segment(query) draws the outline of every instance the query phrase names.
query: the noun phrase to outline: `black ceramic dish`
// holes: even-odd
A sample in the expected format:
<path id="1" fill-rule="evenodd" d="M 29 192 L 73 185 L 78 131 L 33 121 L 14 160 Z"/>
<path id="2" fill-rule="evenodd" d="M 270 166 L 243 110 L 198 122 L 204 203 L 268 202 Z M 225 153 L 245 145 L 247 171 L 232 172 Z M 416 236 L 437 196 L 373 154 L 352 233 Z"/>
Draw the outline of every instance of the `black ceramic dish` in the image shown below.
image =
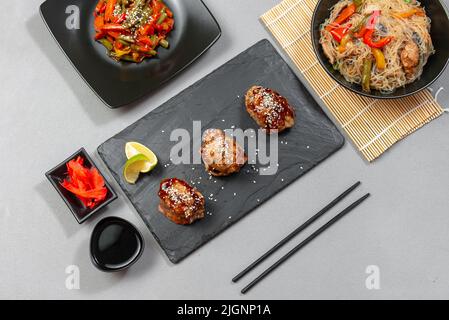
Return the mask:
<path id="1" fill-rule="evenodd" d="M 320 38 L 320 27 L 329 16 L 331 9 L 339 0 L 320 0 L 317 5 L 312 20 L 312 43 L 319 62 L 331 77 L 340 84 L 350 90 L 358 94 L 369 97 L 380 99 L 392 99 L 405 97 L 416 93 L 426 88 L 434 82 L 443 72 L 448 64 L 449 56 L 449 21 L 446 7 L 441 1 L 433 0 L 419 0 L 426 9 L 427 15 L 432 19 L 431 35 L 436 52 L 433 56 L 430 57 L 425 67 L 421 78 L 412 83 L 400 88 L 389 94 L 384 94 L 379 91 L 373 91 L 369 93 L 364 92 L 360 85 L 349 83 L 338 71 L 334 70 L 332 66 L 325 55 L 319 42 Z"/>
<path id="2" fill-rule="evenodd" d="M 174 76 L 193 62 L 212 46 L 221 35 L 221 30 L 215 19 L 201 0 L 166 0 L 167 5 L 173 10 L 175 18 L 175 29 L 169 34 L 170 49 L 158 48 L 158 58 L 144 60 L 141 64 L 126 62 L 117 62 L 108 57 L 106 50 L 102 45 L 94 40 L 93 11 L 98 0 L 48 0 L 40 6 L 41 15 L 51 33 L 80 75 L 103 102 L 112 108 L 117 108 L 131 103 L 141 98 Z M 75 6 L 79 8 L 80 20 L 80 29 L 70 30 L 66 28 L 66 19 L 70 16 L 65 12 L 69 6 Z"/>
<path id="3" fill-rule="evenodd" d="M 135 226 L 123 219 L 116 217 L 108 217 L 101 220 L 95 227 L 92 233 L 90 244 L 90 253 L 93 264 L 99 269 L 106 272 L 114 272 L 121 271 L 128 268 L 138 260 L 142 254 L 144 249 L 144 241 L 142 236 Z"/>
<path id="4" fill-rule="evenodd" d="M 117 198 L 117 195 L 107 181 L 105 177 L 95 165 L 93 161 L 83 147 L 81 149 L 49 171 L 45 175 L 68 207 L 79 224 L 81 224 L 91 217 L 100 210 L 109 204 Z M 108 191 L 106 198 L 103 202 L 96 207 L 92 209 L 85 207 L 81 201 L 74 195 L 61 186 L 62 181 L 67 177 L 67 169 L 66 165 L 69 161 L 78 157 L 79 156 L 85 159 L 85 165 L 90 168 L 94 167 L 99 171 L 105 182 L 105 185 Z"/>

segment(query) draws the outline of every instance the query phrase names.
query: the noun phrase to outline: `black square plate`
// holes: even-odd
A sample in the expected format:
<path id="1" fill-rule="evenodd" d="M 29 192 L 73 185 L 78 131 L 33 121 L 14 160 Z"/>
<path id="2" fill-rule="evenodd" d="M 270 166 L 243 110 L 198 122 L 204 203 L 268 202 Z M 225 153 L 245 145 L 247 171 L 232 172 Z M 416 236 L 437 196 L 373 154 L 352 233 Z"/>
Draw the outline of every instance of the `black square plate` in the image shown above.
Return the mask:
<path id="1" fill-rule="evenodd" d="M 91 88 L 103 102 L 112 108 L 117 108 L 131 103 L 146 95 L 185 68 L 205 52 L 217 41 L 221 34 L 220 28 L 215 19 L 201 0 L 166 0 L 166 4 L 173 10 L 175 18 L 175 28 L 169 35 L 170 46 L 169 50 L 158 48 L 158 57 L 153 59 L 146 59 L 140 64 L 125 62 L 117 62 L 107 56 L 106 49 L 99 43 L 94 40 L 93 12 L 98 0 L 48 0 L 40 6 L 41 15 L 51 33 L 73 65 Z M 70 30 L 66 26 L 66 21 L 73 12 L 71 6 L 76 6 L 80 12 L 79 29 Z"/>
<path id="2" fill-rule="evenodd" d="M 177 263 L 194 251 L 276 194 L 341 148 L 344 142 L 344 138 L 304 87 L 286 63 L 267 40 L 263 40 L 250 48 L 215 71 L 148 114 L 98 147 L 99 154 L 116 180 L 138 212 L 171 261 Z M 239 173 L 228 177 L 214 178 L 208 175 L 201 164 L 191 165 L 186 164 L 174 165 L 170 160 L 171 148 L 178 143 L 171 140 L 171 133 L 176 129 L 186 129 L 189 133 L 193 145 L 192 130 L 192 121 L 201 121 L 203 130 L 210 128 L 230 129 L 234 127 L 246 130 L 259 128 L 245 110 L 244 95 L 252 85 L 261 85 L 275 89 L 289 100 L 297 112 L 297 120 L 294 128 L 280 134 L 278 169 L 275 175 L 259 175 L 260 165 L 245 165 Z M 176 225 L 158 211 L 159 200 L 158 196 L 159 184 L 162 179 L 173 177 L 182 179 L 196 187 L 206 197 L 206 210 L 209 214 L 203 219 L 189 226 Z M 129 141 L 138 141 L 152 149 L 158 157 L 159 165 L 149 174 L 142 175 L 134 186 L 126 183 L 123 178 L 123 167 L 126 161 L 125 144 Z M 282 212 L 273 212 L 274 219 L 282 219 Z M 191 153 L 200 151 L 191 148 Z"/>
<path id="3" fill-rule="evenodd" d="M 107 181 L 105 177 L 94 163 L 84 148 L 81 149 L 49 171 L 45 175 L 51 183 L 68 207 L 80 225 L 100 210 L 109 204 L 117 198 L 117 195 Z M 83 205 L 83 203 L 67 190 L 60 185 L 67 176 L 67 169 L 66 165 L 69 161 L 78 157 L 79 155 L 85 160 L 84 164 L 89 168 L 96 168 L 104 179 L 106 187 L 108 191 L 106 198 L 103 202 L 93 209 L 87 208 Z"/>

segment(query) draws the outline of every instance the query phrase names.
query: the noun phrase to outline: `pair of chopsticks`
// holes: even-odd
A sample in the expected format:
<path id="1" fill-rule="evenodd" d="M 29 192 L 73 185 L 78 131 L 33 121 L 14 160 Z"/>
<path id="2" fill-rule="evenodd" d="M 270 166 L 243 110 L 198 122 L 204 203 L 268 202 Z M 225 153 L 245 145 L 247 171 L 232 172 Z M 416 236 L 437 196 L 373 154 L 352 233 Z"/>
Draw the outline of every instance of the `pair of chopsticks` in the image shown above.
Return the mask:
<path id="1" fill-rule="evenodd" d="M 242 295 L 246 293 L 272 272 L 297 252 L 304 247 L 319 235 L 359 205 L 371 195 L 368 193 L 351 204 L 317 230 L 286 254 L 257 277 L 245 287 L 241 291 Z M 276 251 L 284 245 L 331 209 L 348 195 L 362 183 L 359 181 L 345 191 L 326 206 L 292 232 L 236 276 L 232 280 L 234 283 L 238 281 Z"/>

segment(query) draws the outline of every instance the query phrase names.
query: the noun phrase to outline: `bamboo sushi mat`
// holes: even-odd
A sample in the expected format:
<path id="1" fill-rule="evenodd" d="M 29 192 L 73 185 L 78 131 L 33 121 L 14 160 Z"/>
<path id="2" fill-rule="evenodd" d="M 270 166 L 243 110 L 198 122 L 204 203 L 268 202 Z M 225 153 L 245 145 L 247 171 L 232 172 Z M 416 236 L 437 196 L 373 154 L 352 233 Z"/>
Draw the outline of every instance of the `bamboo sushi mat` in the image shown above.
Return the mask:
<path id="1" fill-rule="evenodd" d="M 352 92 L 337 84 L 320 65 L 314 53 L 311 40 L 311 19 L 318 0 L 285 0 L 260 17 L 262 21 L 313 88 L 354 143 L 358 149 L 369 162 L 376 159 L 397 142 L 432 120 L 438 117 L 443 113 L 443 109 L 434 99 L 429 90 L 424 90 L 417 94 L 403 99 L 395 100 L 382 100 L 363 97 Z"/>

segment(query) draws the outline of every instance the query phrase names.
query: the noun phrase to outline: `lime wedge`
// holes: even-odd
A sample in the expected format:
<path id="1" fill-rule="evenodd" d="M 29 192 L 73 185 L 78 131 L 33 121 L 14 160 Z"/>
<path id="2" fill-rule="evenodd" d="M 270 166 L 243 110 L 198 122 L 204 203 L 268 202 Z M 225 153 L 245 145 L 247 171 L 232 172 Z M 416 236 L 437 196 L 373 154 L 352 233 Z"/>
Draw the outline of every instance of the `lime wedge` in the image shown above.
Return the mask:
<path id="1" fill-rule="evenodd" d="M 145 155 L 141 154 L 137 154 L 129 159 L 125 164 L 123 173 L 126 181 L 131 184 L 135 184 L 137 180 L 139 177 L 140 172 L 144 169 L 149 161 L 149 160 Z"/>
<path id="2" fill-rule="evenodd" d="M 142 168 L 140 172 L 145 173 L 149 172 L 154 169 L 158 162 L 157 156 L 148 148 L 145 146 L 137 142 L 128 142 L 125 146 L 125 153 L 127 158 L 130 159 L 139 154 L 141 154 L 145 156 L 148 160 Z"/>

